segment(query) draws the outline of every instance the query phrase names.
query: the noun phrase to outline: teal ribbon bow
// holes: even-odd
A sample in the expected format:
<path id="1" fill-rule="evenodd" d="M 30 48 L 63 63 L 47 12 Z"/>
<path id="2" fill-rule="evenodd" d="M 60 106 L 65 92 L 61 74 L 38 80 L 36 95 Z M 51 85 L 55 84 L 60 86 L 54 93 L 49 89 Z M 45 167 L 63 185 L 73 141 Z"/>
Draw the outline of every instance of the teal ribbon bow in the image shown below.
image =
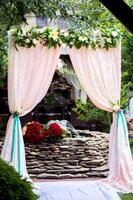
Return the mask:
<path id="1" fill-rule="evenodd" d="M 123 133 L 125 138 L 127 142 L 128 145 L 128 140 L 126 132 L 126 129 L 124 121 L 123 116 L 121 111 L 120 110 L 117 114 L 116 125 L 116 133 L 118 133 L 118 124 L 121 119 L 123 130 L 124 130 Z"/>
<path id="2" fill-rule="evenodd" d="M 10 158 L 10 162 L 12 162 L 14 153 L 15 141 L 16 136 L 17 138 L 17 144 L 18 146 L 17 151 L 18 165 L 18 174 L 20 177 L 20 136 L 19 121 L 19 117 L 17 113 L 14 113 L 13 116 L 13 123 L 12 136 L 12 140 L 11 151 Z"/>

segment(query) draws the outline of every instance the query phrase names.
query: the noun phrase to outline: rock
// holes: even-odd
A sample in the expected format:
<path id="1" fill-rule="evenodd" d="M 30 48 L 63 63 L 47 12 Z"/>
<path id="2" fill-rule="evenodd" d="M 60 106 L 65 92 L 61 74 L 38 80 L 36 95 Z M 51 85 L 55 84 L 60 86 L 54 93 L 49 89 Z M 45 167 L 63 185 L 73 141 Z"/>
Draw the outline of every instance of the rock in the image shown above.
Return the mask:
<path id="1" fill-rule="evenodd" d="M 63 167 L 65 168 L 63 169 L 80 169 L 82 167 L 77 165 L 78 166 L 68 165 L 67 165 Z"/>
<path id="2" fill-rule="evenodd" d="M 78 137 L 65 138 L 57 142 L 53 143 L 45 142 L 42 144 L 38 145 L 26 144 L 25 151 L 26 149 L 26 158 L 28 171 L 31 177 L 36 178 L 49 178 L 53 179 L 68 178 L 85 178 L 93 176 L 98 177 L 106 177 L 108 174 L 108 146 L 109 142 L 108 139 L 109 134 L 97 132 L 91 132 L 88 130 L 76 130 L 69 124 L 72 130 L 78 133 Z M 0 148 L 2 148 L 3 140 L 0 140 Z"/>
<path id="3" fill-rule="evenodd" d="M 92 167 L 91 171 L 95 171 L 99 172 L 104 171 L 102 172 L 110 170 L 109 169 L 109 168 L 107 164 L 99 167 L 93 168 Z"/>
<path id="4" fill-rule="evenodd" d="M 35 168 L 37 169 L 30 169 L 27 171 L 31 174 L 39 174 L 43 172 L 46 172 L 46 169 L 41 169 L 37 168 L 39 169 Z"/>
<path id="5" fill-rule="evenodd" d="M 51 178 L 49 179 L 54 179 L 58 177 L 57 174 L 52 174 L 42 173 L 38 175 L 37 178 L 42 179 Z"/>

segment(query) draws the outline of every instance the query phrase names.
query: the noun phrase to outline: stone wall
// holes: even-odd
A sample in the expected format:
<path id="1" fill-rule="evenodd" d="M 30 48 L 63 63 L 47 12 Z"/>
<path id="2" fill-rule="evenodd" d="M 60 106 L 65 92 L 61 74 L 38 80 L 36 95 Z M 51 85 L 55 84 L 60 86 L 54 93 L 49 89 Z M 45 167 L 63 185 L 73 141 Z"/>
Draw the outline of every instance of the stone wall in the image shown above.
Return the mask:
<path id="1" fill-rule="evenodd" d="M 26 152 L 27 166 L 30 177 L 35 178 L 43 179 L 48 178 L 59 178 L 57 179 L 66 178 L 85 178 L 94 176 L 97 177 L 106 177 L 108 173 L 108 167 L 107 163 L 108 157 L 108 134 L 103 134 L 99 132 L 79 131 L 84 136 L 76 138 L 65 138 L 59 142 L 53 143 L 45 143 L 40 145 L 36 145 L 26 144 Z"/>

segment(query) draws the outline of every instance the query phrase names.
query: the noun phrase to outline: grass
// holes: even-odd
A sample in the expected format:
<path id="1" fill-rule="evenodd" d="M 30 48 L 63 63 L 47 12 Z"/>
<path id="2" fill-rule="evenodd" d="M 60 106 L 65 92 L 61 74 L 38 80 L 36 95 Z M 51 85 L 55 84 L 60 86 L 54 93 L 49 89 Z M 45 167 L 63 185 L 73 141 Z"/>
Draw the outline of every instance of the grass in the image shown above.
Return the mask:
<path id="1" fill-rule="evenodd" d="M 130 146 L 132 154 L 133 154 L 133 138 L 131 138 L 129 139 L 130 143 Z"/>
<path id="2" fill-rule="evenodd" d="M 120 195 L 121 200 L 133 200 L 133 194 L 131 193 L 127 194 L 124 194 Z"/>

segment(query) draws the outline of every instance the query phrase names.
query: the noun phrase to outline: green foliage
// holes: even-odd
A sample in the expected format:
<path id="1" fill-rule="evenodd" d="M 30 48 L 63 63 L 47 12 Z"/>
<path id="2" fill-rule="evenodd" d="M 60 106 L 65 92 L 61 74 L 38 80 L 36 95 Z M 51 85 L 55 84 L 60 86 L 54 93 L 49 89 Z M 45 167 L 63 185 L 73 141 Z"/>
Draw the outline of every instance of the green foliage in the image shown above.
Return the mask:
<path id="1" fill-rule="evenodd" d="M 127 194 L 120 194 L 120 196 L 121 200 L 133 200 L 133 194 L 131 193 Z"/>
<path id="2" fill-rule="evenodd" d="M 133 154 L 133 138 L 129 138 L 130 146 L 132 154 Z"/>
<path id="3" fill-rule="evenodd" d="M 60 46 L 62 42 L 60 38 L 60 31 L 61 30 L 50 27 L 45 27 L 45 28 L 40 30 L 35 26 L 34 26 L 31 28 L 26 30 L 19 28 L 10 29 L 13 37 L 13 41 L 16 48 L 17 48 L 17 45 L 24 47 L 30 48 L 31 47 L 35 47 L 39 41 L 40 43 L 40 44 L 48 47 L 49 48 L 53 47 Z"/>
<path id="4" fill-rule="evenodd" d="M 20 179 L 20 178 L 14 168 L 10 166 L 4 161 L 0 159 L 0 199 L 3 200 L 36 200 L 37 198 L 37 196 L 32 192 L 32 188 L 31 183 L 30 183 L 24 179 Z"/>
<path id="5" fill-rule="evenodd" d="M 133 37 L 118 21 L 98 0 L 59 0 L 24 0 L 26 1 L 20 0 L 1 0 L 0 5 L 0 37 L 3 42 L 7 46 L 4 38 L 8 31 L 13 25 L 17 25 L 27 21 L 24 16 L 26 13 L 33 12 L 38 16 L 47 17 L 51 19 L 55 18 L 59 18 L 64 19 L 69 29 L 70 28 L 76 29 L 80 32 L 81 30 L 93 28 L 99 28 L 99 27 L 103 29 L 114 28 L 116 29 L 115 26 L 119 27 L 123 36 L 122 37 L 122 73 L 126 72 L 126 76 L 122 76 L 122 85 L 127 85 L 127 87 L 130 91 L 133 90 L 133 66 L 132 68 L 133 62 Z M 6 62 L 4 61 L 7 60 L 7 52 L 3 51 L 1 47 L 1 41 L 0 43 L 0 55 L 3 54 L 0 60 L 0 77 L 0 81 L 5 75 L 6 69 L 6 65 L 1 64 Z M 127 4 L 133 7 L 133 0 L 125 0 Z M 77 41 L 77 46 L 80 46 L 82 44 Z M 83 41 L 84 45 L 86 45 L 86 41 Z M 72 40 L 67 42 L 73 42 L 73 37 Z"/>
<path id="6" fill-rule="evenodd" d="M 94 49 L 97 48 L 104 48 L 108 49 L 114 47 L 118 46 L 117 45 L 120 41 L 120 34 L 118 30 L 110 28 L 106 29 L 99 29 L 95 30 L 91 29 L 78 30 L 70 29 L 61 31 L 57 29 L 50 27 L 46 27 L 42 29 L 39 29 L 35 26 L 27 30 L 19 28 L 15 28 L 10 31 L 12 34 L 15 47 L 17 47 L 17 45 L 30 48 L 31 47 L 35 47 L 38 42 L 39 42 L 43 45 L 48 47 L 49 48 L 59 46 L 63 43 L 71 47 L 75 46 L 76 48 L 80 48 L 84 46 L 86 47 L 90 47 Z"/>
<path id="7" fill-rule="evenodd" d="M 7 72 L 7 38 L 5 37 L 1 37 L 0 40 L 0 87 L 3 87 L 4 82 Z"/>
<path id="8" fill-rule="evenodd" d="M 111 119 L 112 113 L 109 113 L 100 109 L 96 108 L 90 101 L 87 101 L 87 103 L 83 103 L 79 100 L 77 100 L 75 101 L 75 105 L 72 109 L 72 110 L 76 115 L 79 119 L 87 121 L 98 121 L 107 126 L 111 125 Z"/>
<path id="9" fill-rule="evenodd" d="M 108 49 L 111 47 L 116 47 L 117 45 L 120 41 L 120 35 L 119 31 L 113 28 L 103 29 L 102 28 L 96 29 L 91 28 L 87 29 L 84 28 L 84 29 L 81 28 L 75 29 L 75 26 L 72 30 L 72 28 L 65 31 L 62 37 L 63 42 L 71 47 L 74 46 L 77 48 L 86 47 L 90 47 L 94 49 L 99 48 L 104 48 Z"/>
<path id="10" fill-rule="evenodd" d="M 122 77 L 122 83 L 127 86 L 129 90 L 133 90 L 133 36 L 129 33 L 123 33 L 122 46 L 122 74 L 123 72 Z"/>
<path id="11" fill-rule="evenodd" d="M 20 0 L 1 0 L 0 5 L 0 31 L 7 32 L 5 31 L 9 30 L 12 25 L 20 24 L 23 21 L 25 21 L 24 14 L 28 12 L 29 11 L 28 6 L 26 3 L 26 1 Z"/>
<path id="12" fill-rule="evenodd" d="M 132 82 L 131 81 L 127 82 L 123 81 L 127 79 L 125 78 L 128 78 L 128 71 L 127 73 L 126 71 L 122 73 L 122 82 L 123 84 L 121 86 L 121 97 L 120 104 L 122 109 L 125 109 L 126 108 L 128 104 L 128 100 L 130 91 L 130 87 L 132 87 Z"/>

